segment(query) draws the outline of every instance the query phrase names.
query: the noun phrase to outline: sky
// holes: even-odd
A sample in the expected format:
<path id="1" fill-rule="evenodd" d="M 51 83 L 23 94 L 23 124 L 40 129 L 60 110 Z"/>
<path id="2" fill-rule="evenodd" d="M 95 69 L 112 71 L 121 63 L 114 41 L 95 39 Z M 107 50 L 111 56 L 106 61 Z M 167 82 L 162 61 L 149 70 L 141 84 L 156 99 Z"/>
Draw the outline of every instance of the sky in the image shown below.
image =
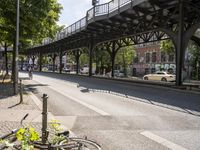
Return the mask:
<path id="1" fill-rule="evenodd" d="M 66 27 L 74 23 L 82 18 L 86 16 L 86 11 L 90 9 L 91 7 L 92 9 L 92 0 L 58 0 L 59 3 L 62 4 L 63 8 L 63 10 L 62 10 L 58 24 L 61 25 L 65 25 Z M 109 1 L 111 0 L 100 0 L 100 3 L 104 3 Z"/>

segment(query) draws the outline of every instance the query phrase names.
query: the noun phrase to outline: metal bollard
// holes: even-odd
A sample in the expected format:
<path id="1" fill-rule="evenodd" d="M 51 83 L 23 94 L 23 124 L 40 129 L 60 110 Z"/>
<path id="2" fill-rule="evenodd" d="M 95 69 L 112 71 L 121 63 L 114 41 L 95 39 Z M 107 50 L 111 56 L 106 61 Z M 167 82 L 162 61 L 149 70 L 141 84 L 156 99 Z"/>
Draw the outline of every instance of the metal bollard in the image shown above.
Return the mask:
<path id="1" fill-rule="evenodd" d="M 22 80 L 20 78 L 20 103 L 24 102 L 23 101 L 23 93 Z"/>
<path id="2" fill-rule="evenodd" d="M 42 118 L 42 142 L 44 145 L 47 141 L 48 136 L 47 125 L 47 101 L 48 97 L 47 94 L 43 94 L 42 100 L 43 98 L 43 103 Z"/>

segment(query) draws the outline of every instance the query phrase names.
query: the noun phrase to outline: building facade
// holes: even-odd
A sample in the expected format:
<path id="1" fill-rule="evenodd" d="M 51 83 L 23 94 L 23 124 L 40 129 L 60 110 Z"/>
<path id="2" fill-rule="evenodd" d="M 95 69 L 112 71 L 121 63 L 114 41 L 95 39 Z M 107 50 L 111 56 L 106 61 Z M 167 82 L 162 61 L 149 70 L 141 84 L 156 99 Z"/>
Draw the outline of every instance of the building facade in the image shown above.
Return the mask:
<path id="1" fill-rule="evenodd" d="M 173 73 L 174 73 L 175 69 L 176 69 L 175 60 L 175 54 L 169 54 L 169 55 L 162 51 L 161 51 L 159 42 L 154 42 L 150 43 L 140 44 L 135 46 L 136 50 L 136 57 L 133 62 L 133 76 L 138 76 L 146 74 L 153 73 L 157 71 L 162 71 L 160 70 L 167 71 Z"/>

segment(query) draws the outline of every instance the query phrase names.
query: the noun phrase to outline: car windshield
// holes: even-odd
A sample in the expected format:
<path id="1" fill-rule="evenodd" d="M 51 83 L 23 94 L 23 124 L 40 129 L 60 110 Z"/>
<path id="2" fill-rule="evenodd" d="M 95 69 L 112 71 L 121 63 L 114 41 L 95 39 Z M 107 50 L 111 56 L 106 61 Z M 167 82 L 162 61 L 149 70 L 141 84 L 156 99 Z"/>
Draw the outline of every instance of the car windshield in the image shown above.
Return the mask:
<path id="1" fill-rule="evenodd" d="M 173 74 L 169 72 L 156 72 L 156 74 L 164 74 L 162 75 L 166 74 L 171 75 Z"/>
<path id="2" fill-rule="evenodd" d="M 175 73 L 166 72 L 166 73 L 171 75 Z"/>
<path id="3" fill-rule="evenodd" d="M 163 72 L 158 72 L 155 74 L 166 74 Z"/>

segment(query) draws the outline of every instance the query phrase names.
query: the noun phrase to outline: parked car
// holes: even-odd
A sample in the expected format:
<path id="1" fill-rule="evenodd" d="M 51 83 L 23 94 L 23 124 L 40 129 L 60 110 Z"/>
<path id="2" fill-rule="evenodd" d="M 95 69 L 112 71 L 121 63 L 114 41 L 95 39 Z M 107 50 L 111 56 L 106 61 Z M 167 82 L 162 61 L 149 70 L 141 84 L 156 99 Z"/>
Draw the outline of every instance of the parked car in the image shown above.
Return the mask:
<path id="1" fill-rule="evenodd" d="M 118 70 L 114 70 L 114 76 L 119 77 L 124 77 L 125 75 L 123 71 Z"/>
<path id="2" fill-rule="evenodd" d="M 82 67 L 84 68 L 80 69 L 80 73 L 83 74 L 88 74 L 89 72 L 89 67 Z"/>
<path id="3" fill-rule="evenodd" d="M 152 80 L 159 81 L 163 81 L 168 82 L 166 81 L 170 82 L 175 81 L 175 75 L 171 74 L 167 73 L 169 72 L 162 71 L 158 71 L 153 74 L 148 74 L 143 77 L 143 80 Z"/>
<path id="4" fill-rule="evenodd" d="M 70 69 L 68 68 L 64 68 L 63 70 L 65 71 L 63 72 L 70 73 Z"/>
<path id="5" fill-rule="evenodd" d="M 42 71 L 48 71 L 48 68 L 46 67 L 42 67 Z"/>

